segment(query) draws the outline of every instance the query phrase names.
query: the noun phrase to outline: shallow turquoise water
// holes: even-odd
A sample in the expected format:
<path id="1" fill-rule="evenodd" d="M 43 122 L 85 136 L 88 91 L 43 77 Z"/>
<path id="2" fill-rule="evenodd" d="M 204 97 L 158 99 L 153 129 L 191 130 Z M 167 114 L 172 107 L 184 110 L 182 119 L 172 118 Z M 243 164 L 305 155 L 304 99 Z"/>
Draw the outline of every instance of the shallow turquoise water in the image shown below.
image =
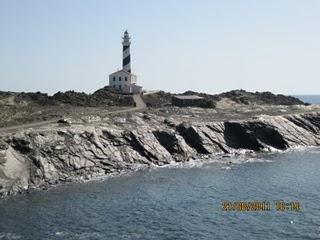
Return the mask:
<path id="1" fill-rule="evenodd" d="M 300 152 L 291 152 L 257 156 L 253 158 L 245 157 L 231 159 L 234 163 L 230 166 L 216 162 L 205 164 L 196 161 L 191 164 L 167 168 L 160 168 L 141 171 L 127 176 L 110 178 L 104 181 L 62 186 L 46 191 L 35 192 L 31 194 L 12 197 L 0 201 L 0 239 L 163 239 L 315 239 L 320 237 L 320 153 L 317 149 Z M 222 201 L 268 201 L 273 202 L 281 199 L 288 201 L 298 201 L 301 205 L 301 211 L 297 212 L 291 211 L 280 212 L 275 210 L 273 205 L 271 211 L 259 212 L 223 212 L 221 206 Z"/>

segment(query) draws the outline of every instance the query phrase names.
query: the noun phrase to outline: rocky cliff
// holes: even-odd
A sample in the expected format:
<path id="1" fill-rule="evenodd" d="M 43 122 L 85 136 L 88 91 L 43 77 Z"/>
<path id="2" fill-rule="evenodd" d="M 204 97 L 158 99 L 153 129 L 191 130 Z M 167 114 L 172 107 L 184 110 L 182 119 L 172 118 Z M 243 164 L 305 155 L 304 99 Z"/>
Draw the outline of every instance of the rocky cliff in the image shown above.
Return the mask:
<path id="1" fill-rule="evenodd" d="M 174 161 L 185 161 L 189 159 L 216 154 L 223 154 L 235 152 L 244 149 L 255 151 L 269 151 L 273 149 L 283 150 L 298 146 L 320 146 L 320 112 L 309 113 L 280 116 L 272 116 L 262 115 L 245 120 L 240 120 L 216 122 L 180 122 L 171 118 L 161 117 L 151 114 L 135 113 L 125 117 L 115 117 L 109 121 L 90 124 L 70 124 L 72 126 L 54 125 L 12 134 L 4 134 L 0 139 L 0 194 L 4 196 L 37 188 L 45 188 L 52 184 L 93 178 L 123 171 L 132 170 L 143 166 L 168 164 Z"/>

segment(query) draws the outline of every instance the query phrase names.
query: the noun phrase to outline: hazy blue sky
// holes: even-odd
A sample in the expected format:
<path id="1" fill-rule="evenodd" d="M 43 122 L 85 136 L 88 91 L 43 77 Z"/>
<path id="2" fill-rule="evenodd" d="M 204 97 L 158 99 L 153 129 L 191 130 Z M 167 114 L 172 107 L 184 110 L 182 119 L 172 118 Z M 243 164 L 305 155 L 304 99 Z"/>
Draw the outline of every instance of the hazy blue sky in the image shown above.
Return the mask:
<path id="1" fill-rule="evenodd" d="M 122 55 L 121 37 L 126 28 L 132 36 L 131 54 L 133 73 L 138 74 L 138 83 L 148 89 L 161 89 L 169 91 L 180 92 L 190 89 L 199 91 L 215 93 L 239 88 L 256 91 L 270 91 L 289 94 L 296 93 L 305 94 L 320 93 L 320 1 L 316 0 L 159 0 L 50 0 L 0 0 L 0 90 L 53 92 L 73 89 L 79 91 L 92 92 L 108 83 L 108 74 L 120 68 Z"/>

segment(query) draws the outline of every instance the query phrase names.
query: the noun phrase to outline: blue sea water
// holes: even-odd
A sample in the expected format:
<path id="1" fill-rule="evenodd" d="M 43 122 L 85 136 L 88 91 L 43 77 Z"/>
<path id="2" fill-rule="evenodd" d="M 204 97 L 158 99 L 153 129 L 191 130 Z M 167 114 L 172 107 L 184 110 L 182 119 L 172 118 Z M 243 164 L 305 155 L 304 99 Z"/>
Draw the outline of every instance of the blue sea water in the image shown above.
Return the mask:
<path id="1" fill-rule="evenodd" d="M 106 180 L 60 186 L 46 191 L 39 191 L 29 194 L 6 198 L 0 201 L 0 239 L 25 239 L 29 240 L 46 239 L 62 240 L 69 239 L 235 239 L 320 239 L 320 149 L 310 149 L 306 151 L 295 151 L 284 153 L 263 154 L 254 156 L 244 156 L 229 158 L 223 161 L 219 160 L 205 161 L 196 160 L 188 163 L 140 171 L 128 175 L 110 178 Z M 271 203 L 271 210 L 254 212 L 222 211 L 222 201 L 267 201 Z M 298 202 L 301 207 L 300 211 L 276 211 L 274 203 L 279 200 Z M 230 161 L 234 163 L 225 164 Z"/>
<path id="2" fill-rule="evenodd" d="M 320 104 L 320 95 L 293 95 L 293 96 L 298 98 L 303 101 L 307 103 L 314 104 Z"/>

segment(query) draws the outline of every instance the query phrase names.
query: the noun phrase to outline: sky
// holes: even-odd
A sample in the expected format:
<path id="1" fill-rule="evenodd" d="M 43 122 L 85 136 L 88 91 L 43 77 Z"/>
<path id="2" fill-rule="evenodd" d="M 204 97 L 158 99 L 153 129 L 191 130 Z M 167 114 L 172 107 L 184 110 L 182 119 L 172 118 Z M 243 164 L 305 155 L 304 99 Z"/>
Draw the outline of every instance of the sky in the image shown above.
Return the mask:
<path id="1" fill-rule="evenodd" d="M 163 90 L 173 92 L 182 92 L 189 90 L 211 93 L 217 93 L 237 89 L 244 89 L 250 91 L 269 91 L 286 94 L 320 94 L 320 1 L 315 0 L 122 0 L 0 0 L 0 91 L 40 91 L 52 94 L 58 91 L 72 90 L 90 93 L 108 84 L 108 74 L 121 69 L 122 53 L 121 39 L 126 28 L 132 37 L 131 52 L 131 62 L 132 72 L 138 76 L 138 84 L 149 90 Z"/>

